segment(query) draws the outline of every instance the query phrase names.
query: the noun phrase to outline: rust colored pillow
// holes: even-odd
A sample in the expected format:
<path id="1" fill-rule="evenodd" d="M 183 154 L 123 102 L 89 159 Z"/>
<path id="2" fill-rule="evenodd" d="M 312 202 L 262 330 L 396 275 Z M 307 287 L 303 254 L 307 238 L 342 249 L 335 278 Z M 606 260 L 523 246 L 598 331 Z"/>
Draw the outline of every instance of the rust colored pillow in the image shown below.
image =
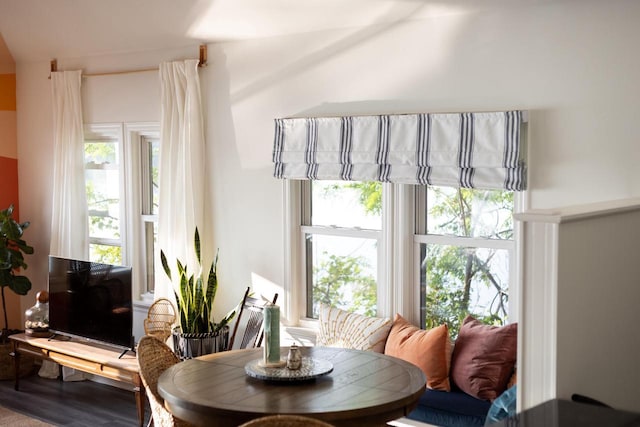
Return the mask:
<path id="1" fill-rule="evenodd" d="M 464 320 L 454 347 L 452 358 L 450 376 L 453 382 L 464 392 L 480 399 L 492 401 L 504 391 L 513 372 L 516 361 L 517 345 L 517 322 L 501 327 L 485 325 L 471 316 L 467 316 Z"/>
<path id="2" fill-rule="evenodd" d="M 400 358 L 417 366 L 425 373 L 427 380 L 427 388 L 438 390 L 450 391 L 449 372 L 451 357 L 451 341 L 449 337 L 448 328 L 445 324 L 429 330 L 423 330 L 411 324 L 397 313 L 386 343 L 384 354 Z"/>

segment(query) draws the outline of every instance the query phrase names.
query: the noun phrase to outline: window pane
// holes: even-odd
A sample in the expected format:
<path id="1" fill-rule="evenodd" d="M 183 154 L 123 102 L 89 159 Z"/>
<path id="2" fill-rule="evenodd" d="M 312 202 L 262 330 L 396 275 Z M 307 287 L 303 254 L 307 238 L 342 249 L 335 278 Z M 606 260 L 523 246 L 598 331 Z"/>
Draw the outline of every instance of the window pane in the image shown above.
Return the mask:
<path id="1" fill-rule="evenodd" d="M 145 222 L 144 225 L 145 245 L 146 263 L 145 262 L 146 270 L 146 291 L 150 292 L 154 291 L 155 275 L 155 260 L 154 256 L 157 239 L 157 223 L 153 222 Z"/>
<path id="2" fill-rule="evenodd" d="M 318 318 L 319 303 L 322 303 L 360 314 L 375 316 L 377 309 L 377 240 L 373 239 L 306 234 L 307 263 L 307 284 L 308 296 L 307 317 Z"/>
<path id="3" fill-rule="evenodd" d="M 120 246 L 115 246 L 100 244 L 95 244 L 91 243 L 89 248 L 90 250 L 90 260 L 94 262 L 117 265 L 122 265 L 122 255 Z"/>
<path id="4" fill-rule="evenodd" d="M 311 225 L 320 226 L 354 227 L 377 230 L 381 229 L 381 206 L 382 184 L 378 182 L 317 181 L 312 181 L 311 186 L 312 192 Z"/>
<path id="5" fill-rule="evenodd" d="M 508 191 L 437 187 L 429 186 L 427 192 L 427 216 L 426 221 L 428 234 L 436 234 L 466 237 L 479 237 L 497 239 L 513 239 L 513 223 L 512 219 L 513 205 L 513 193 Z"/>
<path id="6" fill-rule="evenodd" d="M 508 313 L 509 250 L 503 250 L 430 244 L 421 244 L 421 293 L 423 302 L 421 309 L 423 322 L 422 327 L 431 328 L 444 323 L 448 324 L 452 336 L 456 337 L 462 321 L 468 313 L 485 323 L 499 325 L 505 324 Z"/>
<path id="7" fill-rule="evenodd" d="M 89 221 L 89 236 L 96 238 L 119 239 L 121 234 L 120 229 L 120 176 L 116 142 L 107 142 L 91 142 L 85 143 L 85 175 Z"/>
<path id="8" fill-rule="evenodd" d="M 159 192 L 159 164 L 160 142 L 158 139 L 148 139 L 143 139 L 142 160 L 142 186 L 143 202 L 142 204 L 143 214 L 150 215 L 157 215 Z"/>

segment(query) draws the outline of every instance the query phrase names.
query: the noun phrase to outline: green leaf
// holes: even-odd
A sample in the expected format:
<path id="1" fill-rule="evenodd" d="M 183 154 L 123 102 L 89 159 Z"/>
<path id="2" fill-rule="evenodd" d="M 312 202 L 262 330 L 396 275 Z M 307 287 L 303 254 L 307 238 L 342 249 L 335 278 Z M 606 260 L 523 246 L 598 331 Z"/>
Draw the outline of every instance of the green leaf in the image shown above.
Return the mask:
<path id="1" fill-rule="evenodd" d="M 201 264 L 201 247 L 199 234 L 197 226 L 195 229 L 194 240 L 194 246 L 198 264 Z"/>
<path id="2" fill-rule="evenodd" d="M 9 286 L 16 294 L 21 295 L 26 295 L 30 289 L 31 289 L 32 285 L 30 281 L 27 277 L 23 276 L 14 276 L 12 281 Z"/>
<path id="3" fill-rule="evenodd" d="M 211 265 L 207 281 L 206 298 L 208 302 L 208 309 L 211 310 L 212 304 L 215 298 L 217 291 L 218 284 L 217 281 L 217 270 L 218 254 L 217 252 L 214 260 Z"/>
<path id="4" fill-rule="evenodd" d="M 169 268 L 165 253 L 161 250 L 160 252 L 161 260 L 162 265 L 166 275 L 167 275 L 170 280 L 172 279 L 171 274 L 170 268 Z"/>

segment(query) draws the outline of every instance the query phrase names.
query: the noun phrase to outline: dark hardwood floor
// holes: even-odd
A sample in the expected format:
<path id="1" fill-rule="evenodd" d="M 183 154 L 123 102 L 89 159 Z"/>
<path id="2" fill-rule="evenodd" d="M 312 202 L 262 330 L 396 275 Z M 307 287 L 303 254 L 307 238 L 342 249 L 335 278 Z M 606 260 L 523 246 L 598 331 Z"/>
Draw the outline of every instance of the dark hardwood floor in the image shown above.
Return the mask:
<path id="1" fill-rule="evenodd" d="M 42 378 L 35 373 L 29 376 L 20 379 L 20 391 L 14 391 L 14 380 L 0 380 L 0 405 L 17 412 L 25 414 L 57 426 L 82 427 L 97 426 L 126 427 L 138 426 L 136 405 L 133 392 L 116 387 L 91 381 L 68 382 Z M 150 416 L 150 409 L 147 401 L 145 411 L 145 426 Z"/>

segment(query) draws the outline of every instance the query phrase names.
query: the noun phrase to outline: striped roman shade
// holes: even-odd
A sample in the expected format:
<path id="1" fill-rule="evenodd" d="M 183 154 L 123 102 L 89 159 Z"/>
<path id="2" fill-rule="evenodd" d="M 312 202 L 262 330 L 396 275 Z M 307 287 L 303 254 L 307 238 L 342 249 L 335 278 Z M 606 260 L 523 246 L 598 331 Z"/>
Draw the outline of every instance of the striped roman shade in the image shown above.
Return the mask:
<path id="1" fill-rule="evenodd" d="M 411 114 L 317 118 L 294 118 L 276 119 L 273 158 L 276 178 L 370 181 L 437 185 L 455 187 L 516 190 L 526 189 L 526 167 L 524 159 L 525 150 L 521 141 L 521 126 L 524 114 L 520 111 L 498 112 Z"/>

